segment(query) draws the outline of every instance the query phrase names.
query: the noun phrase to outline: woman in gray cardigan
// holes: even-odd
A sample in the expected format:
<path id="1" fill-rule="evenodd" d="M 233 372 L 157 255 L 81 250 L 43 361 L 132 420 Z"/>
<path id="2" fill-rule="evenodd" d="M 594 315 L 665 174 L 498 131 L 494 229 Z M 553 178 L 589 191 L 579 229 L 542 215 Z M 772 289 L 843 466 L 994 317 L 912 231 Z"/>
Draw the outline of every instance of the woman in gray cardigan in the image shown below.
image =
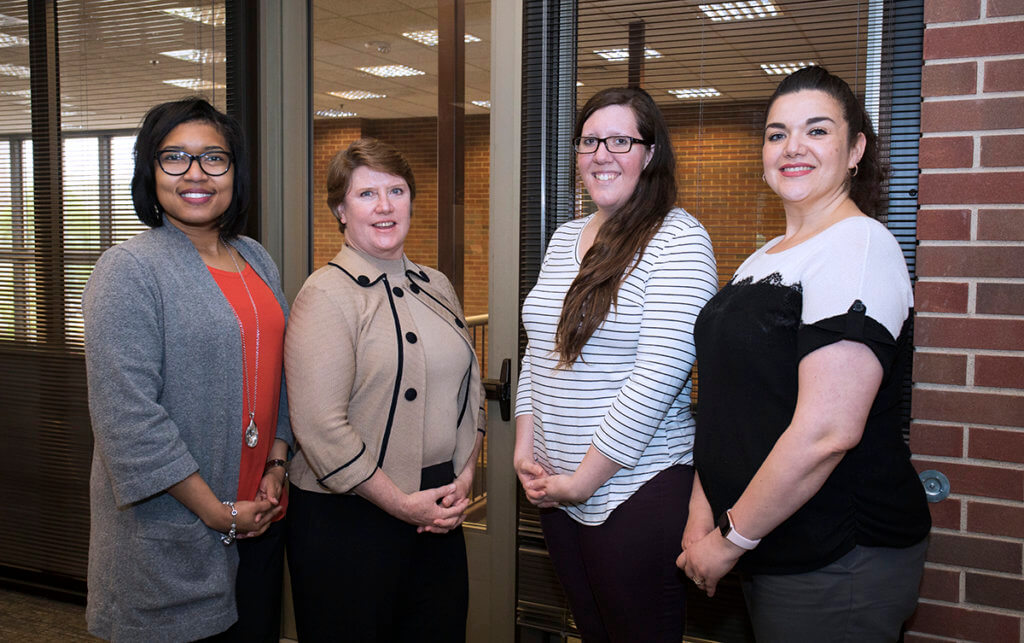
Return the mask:
<path id="1" fill-rule="evenodd" d="M 304 643 L 324 641 L 459 641 L 465 638 L 468 592 L 466 551 L 461 526 L 469 500 L 477 453 L 482 442 L 483 414 L 479 367 L 456 294 L 447 278 L 438 271 L 412 263 L 403 253 L 416 186 L 408 162 L 391 146 L 374 139 L 361 139 L 337 154 L 328 169 L 328 203 L 345 232 L 345 244 L 332 261 L 309 277 L 296 299 L 286 339 L 285 357 L 293 426 L 299 446 L 292 469 L 292 499 L 288 529 L 288 554 L 299 639 Z"/>
<path id="2" fill-rule="evenodd" d="M 85 345 L 90 407 L 95 444 L 91 478 L 91 521 L 87 618 L 90 632 L 108 640 L 182 641 L 218 636 L 220 640 L 277 640 L 283 538 L 267 531 L 283 509 L 284 462 L 291 438 L 280 360 L 286 307 L 275 263 L 258 243 L 241 235 L 249 185 L 246 156 L 239 124 L 199 98 L 158 105 L 148 113 L 136 142 L 132 193 L 137 215 L 150 229 L 106 251 L 97 263 L 84 294 Z"/>

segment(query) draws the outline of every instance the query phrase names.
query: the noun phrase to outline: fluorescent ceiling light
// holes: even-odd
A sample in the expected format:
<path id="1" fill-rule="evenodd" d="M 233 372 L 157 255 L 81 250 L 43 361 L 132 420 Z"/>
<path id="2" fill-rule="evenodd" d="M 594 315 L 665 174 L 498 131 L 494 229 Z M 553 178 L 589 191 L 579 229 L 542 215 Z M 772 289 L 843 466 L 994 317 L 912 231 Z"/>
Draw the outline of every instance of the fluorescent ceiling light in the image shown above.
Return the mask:
<path id="1" fill-rule="evenodd" d="M 356 69 L 375 76 L 387 78 L 396 77 L 403 77 L 425 75 L 426 72 L 403 65 L 381 65 L 383 66 L 360 67 Z"/>
<path id="2" fill-rule="evenodd" d="M 491 102 L 488 100 L 475 100 L 470 102 L 475 106 L 490 110 L 491 106 Z"/>
<path id="3" fill-rule="evenodd" d="M 200 63 L 221 63 L 226 61 L 226 53 L 207 48 L 209 49 L 191 49 L 160 52 L 162 55 L 189 62 Z"/>
<path id="4" fill-rule="evenodd" d="M 29 40 L 25 38 L 4 33 L 0 33 L 0 47 L 27 46 L 29 45 Z"/>
<path id="5" fill-rule="evenodd" d="M 217 3 L 206 7 L 192 7 L 170 8 L 162 9 L 165 13 L 188 20 L 212 26 L 220 27 L 226 25 L 226 13 L 224 3 Z"/>
<path id="6" fill-rule="evenodd" d="M 429 46 L 437 46 L 439 41 L 439 34 L 437 29 L 432 30 L 425 30 L 409 32 L 403 32 L 401 36 L 414 41 Z M 473 35 L 466 33 L 464 36 L 464 42 L 467 43 L 481 42 L 481 39 Z"/>
<path id="7" fill-rule="evenodd" d="M 800 69 L 811 66 L 817 66 L 816 62 L 804 62 L 769 63 L 764 63 L 760 64 L 761 69 L 768 75 L 788 75 Z"/>
<path id="8" fill-rule="evenodd" d="M 783 14 L 770 0 L 749 0 L 741 1 L 698 5 L 704 14 L 713 21 L 726 21 L 774 17 Z"/>
<path id="9" fill-rule="evenodd" d="M 15 77 L 25 79 L 29 79 L 31 76 L 31 72 L 29 67 L 18 65 L 8 64 L 0 64 L 0 75 Z"/>
<path id="10" fill-rule="evenodd" d="M 689 88 L 687 89 L 680 89 L 668 90 L 668 92 L 680 99 L 709 98 L 720 96 L 720 92 L 714 88 Z"/>
<path id="11" fill-rule="evenodd" d="M 387 96 L 383 94 L 379 94 L 363 90 L 348 90 L 344 91 L 337 91 L 327 92 L 329 95 L 348 100 L 360 100 L 380 98 L 386 98 Z"/>
<path id="12" fill-rule="evenodd" d="M 170 79 L 161 81 L 164 83 L 192 90 L 197 90 L 226 89 L 226 85 L 196 78 L 185 78 L 181 79 Z"/>
<path id="13" fill-rule="evenodd" d="M 333 109 L 324 109 L 315 111 L 316 116 L 331 118 L 340 118 L 353 117 L 357 116 L 357 113 Z"/>
<path id="14" fill-rule="evenodd" d="M 593 52 L 599 56 L 613 62 L 627 61 L 629 57 L 629 50 L 624 48 L 618 48 L 614 49 L 609 49 L 593 50 Z M 645 59 L 654 59 L 662 57 L 661 53 L 647 47 L 645 50 Z"/>

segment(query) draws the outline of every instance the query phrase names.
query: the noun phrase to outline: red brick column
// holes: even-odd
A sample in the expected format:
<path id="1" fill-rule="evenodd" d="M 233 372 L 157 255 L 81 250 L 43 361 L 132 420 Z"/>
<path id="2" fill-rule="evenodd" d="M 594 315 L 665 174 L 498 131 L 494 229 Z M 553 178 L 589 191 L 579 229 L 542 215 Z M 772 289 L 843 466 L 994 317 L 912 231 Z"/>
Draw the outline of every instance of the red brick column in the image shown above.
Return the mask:
<path id="1" fill-rule="evenodd" d="M 926 0 L 924 50 L 918 269 L 911 445 L 918 470 L 940 469 L 951 481 L 951 496 L 931 506 L 934 523 L 919 608 L 911 624 L 907 641 L 965 640 L 1018 642 L 1024 639 L 1024 551 L 1024 231 L 1024 0 Z"/>

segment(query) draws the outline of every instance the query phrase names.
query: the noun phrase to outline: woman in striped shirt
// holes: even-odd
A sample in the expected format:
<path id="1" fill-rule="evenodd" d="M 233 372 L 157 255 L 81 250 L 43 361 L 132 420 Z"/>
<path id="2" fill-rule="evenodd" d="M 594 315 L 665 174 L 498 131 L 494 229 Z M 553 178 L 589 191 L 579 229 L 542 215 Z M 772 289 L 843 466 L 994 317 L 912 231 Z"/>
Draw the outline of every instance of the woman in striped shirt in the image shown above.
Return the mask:
<path id="1" fill-rule="evenodd" d="M 517 400 L 515 468 L 529 500 L 539 507 L 547 546 L 584 641 L 680 641 L 685 617 L 683 577 L 673 565 L 685 523 L 693 473 L 691 464 L 694 422 L 690 412 L 690 373 L 694 358 L 692 330 L 697 314 L 717 289 L 716 267 L 708 234 L 696 219 L 675 205 L 676 192 L 674 156 L 664 118 L 650 96 L 641 89 L 605 89 L 588 100 L 577 120 L 574 142 L 579 174 L 598 211 L 560 226 L 551 240 L 538 281 L 524 303 L 522 316 L 529 340 L 522 365 Z"/>

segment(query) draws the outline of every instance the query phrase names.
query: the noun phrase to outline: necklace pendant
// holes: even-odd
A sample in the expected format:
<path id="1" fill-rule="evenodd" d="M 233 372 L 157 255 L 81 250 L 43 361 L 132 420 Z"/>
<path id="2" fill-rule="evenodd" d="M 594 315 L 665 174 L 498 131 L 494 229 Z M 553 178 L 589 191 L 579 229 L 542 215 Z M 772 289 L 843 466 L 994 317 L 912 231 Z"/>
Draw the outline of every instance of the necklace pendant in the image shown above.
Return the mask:
<path id="1" fill-rule="evenodd" d="M 257 446 L 259 437 L 257 428 L 253 419 L 251 418 L 249 424 L 244 433 L 244 437 L 246 445 L 251 448 L 255 448 Z"/>

